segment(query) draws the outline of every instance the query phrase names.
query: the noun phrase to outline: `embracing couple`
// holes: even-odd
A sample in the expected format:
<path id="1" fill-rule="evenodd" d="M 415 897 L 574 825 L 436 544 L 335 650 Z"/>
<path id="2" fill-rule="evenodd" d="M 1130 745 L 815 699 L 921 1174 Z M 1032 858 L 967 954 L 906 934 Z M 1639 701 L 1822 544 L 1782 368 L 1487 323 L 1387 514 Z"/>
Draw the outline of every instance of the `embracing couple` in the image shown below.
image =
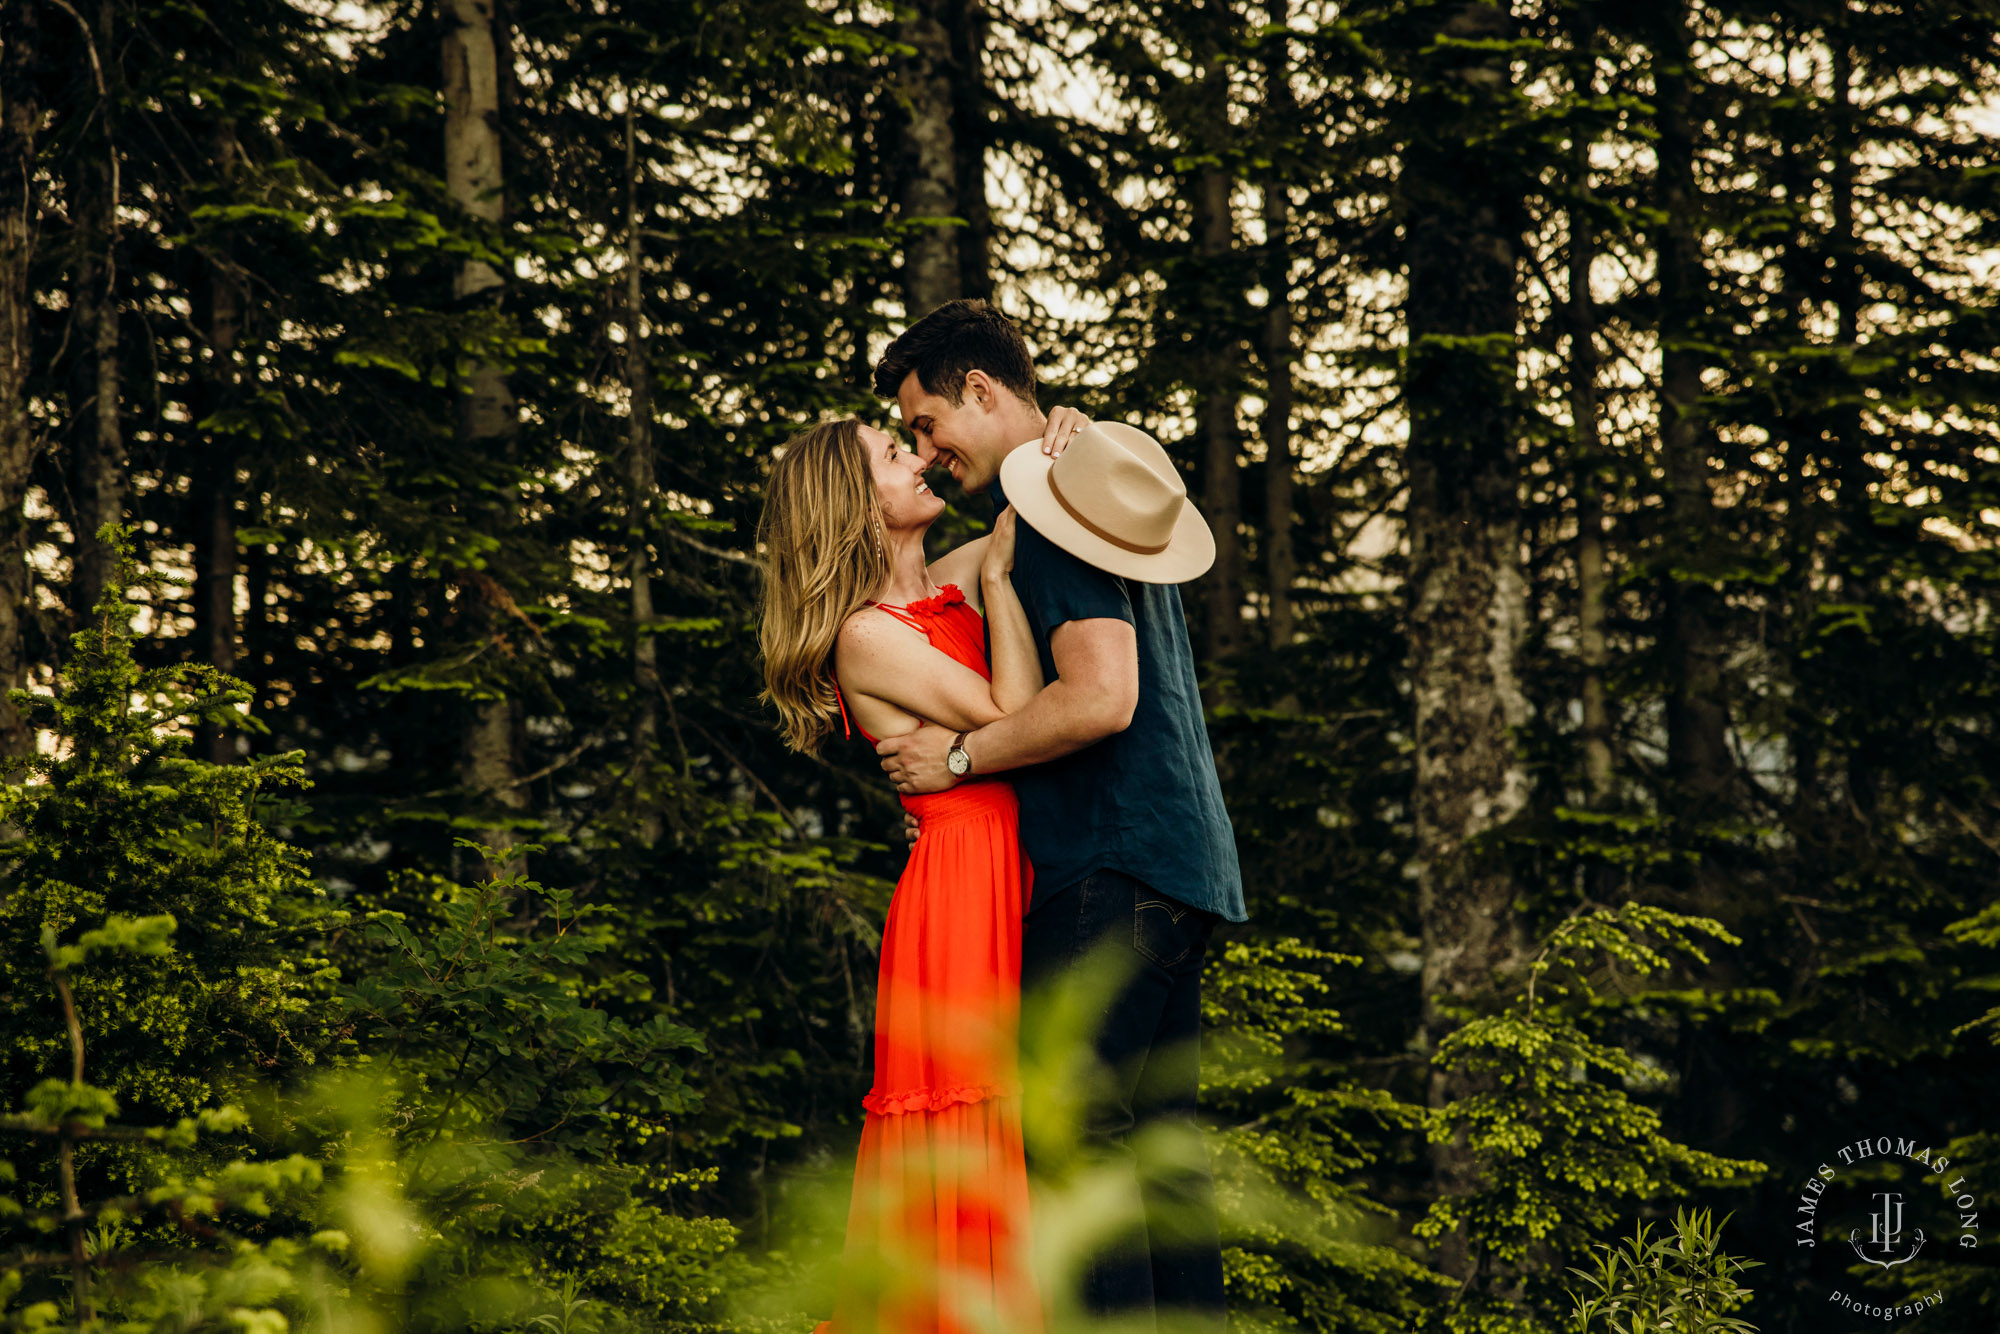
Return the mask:
<path id="1" fill-rule="evenodd" d="M 1178 585 L 1210 567 L 1215 544 L 1164 450 L 1142 430 L 1037 407 L 1033 363 L 1018 329 L 985 302 L 959 301 L 934 310 L 891 343 L 875 373 L 875 392 L 896 402 L 916 449 L 854 419 L 820 424 L 789 441 L 771 472 L 761 537 L 766 569 L 762 632 L 767 689 L 791 745 L 804 751 L 857 729 L 883 758 L 916 834 L 882 937 L 874 1058 L 836 1315 L 822 1334 L 941 1334 L 982 1329 L 1042 1331 L 1047 1309 L 1026 1260 L 1032 1229 L 1016 1061 L 1022 993 L 1086 997 L 1095 1076 L 1062 1092 L 1080 1104 L 1078 1134 L 1094 1204 L 1132 1224 L 1093 1248 L 1081 1282 L 1084 1309 L 1112 1318 L 1220 1330 L 1224 1287 L 1211 1176 L 1195 1130 L 1201 965 L 1216 921 L 1245 919 L 1237 855 L 1202 714 Z M 923 481 L 934 465 L 994 503 L 991 533 L 927 563 L 924 534 L 946 506 Z"/>

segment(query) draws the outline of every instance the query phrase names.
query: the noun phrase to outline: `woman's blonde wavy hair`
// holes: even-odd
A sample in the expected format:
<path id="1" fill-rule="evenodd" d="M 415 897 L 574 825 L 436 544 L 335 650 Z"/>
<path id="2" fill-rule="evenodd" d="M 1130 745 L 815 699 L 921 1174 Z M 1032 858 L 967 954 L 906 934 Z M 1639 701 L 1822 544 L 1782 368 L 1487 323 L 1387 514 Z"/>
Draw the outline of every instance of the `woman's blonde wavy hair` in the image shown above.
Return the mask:
<path id="1" fill-rule="evenodd" d="M 785 741 L 794 749 L 811 755 L 836 730 L 841 713 L 831 662 L 841 626 L 889 576 L 889 561 L 881 533 L 881 504 L 857 419 L 826 422 L 791 437 L 771 471 L 758 533 L 763 569 L 760 637 L 764 661 L 765 698 L 777 708 Z"/>

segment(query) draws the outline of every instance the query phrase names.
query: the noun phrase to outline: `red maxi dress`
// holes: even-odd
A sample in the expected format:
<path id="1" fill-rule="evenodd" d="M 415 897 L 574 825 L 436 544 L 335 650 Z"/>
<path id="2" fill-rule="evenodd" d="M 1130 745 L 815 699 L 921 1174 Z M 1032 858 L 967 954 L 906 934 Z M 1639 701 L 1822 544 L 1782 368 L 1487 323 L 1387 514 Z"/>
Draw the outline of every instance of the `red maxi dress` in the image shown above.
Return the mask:
<path id="1" fill-rule="evenodd" d="M 946 792 L 902 797 L 904 807 L 921 819 L 921 833 L 895 890 L 882 939 L 875 1031 L 873 1088 L 868 1092 L 834 1320 L 820 1324 L 815 1334 L 968 1334 L 995 1329 L 1034 1334 L 1044 1323 L 1026 1259 L 1028 1203 L 1016 1069 L 1022 913 L 1032 874 L 1018 847 L 1018 800 L 1007 781 L 975 777 Z M 935 597 L 882 611 L 925 633 L 934 647 L 989 678 L 983 620 L 953 584 Z"/>

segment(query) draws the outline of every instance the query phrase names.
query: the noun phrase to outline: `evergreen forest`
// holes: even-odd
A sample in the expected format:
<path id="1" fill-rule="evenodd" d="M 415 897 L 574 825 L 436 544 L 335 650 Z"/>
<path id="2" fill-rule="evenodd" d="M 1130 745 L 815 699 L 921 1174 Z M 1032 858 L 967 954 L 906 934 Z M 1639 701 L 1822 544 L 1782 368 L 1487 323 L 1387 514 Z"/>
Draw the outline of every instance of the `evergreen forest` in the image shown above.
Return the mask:
<path id="1" fill-rule="evenodd" d="M 1167 445 L 1218 539 L 1215 568 L 1182 591 L 1251 917 L 1218 933 L 1205 974 L 1203 1125 L 1220 1183 L 1232 1329 L 1337 1334 L 2000 1329 L 2000 3 L 1995 0 L 867 0 L 0 0 L 0 1198 L 0 1328 L 9 1331 L 698 1331 L 803 1334 L 829 1313 L 870 1060 L 877 942 L 906 850 L 896 795 L 859 738 L 812 759 L 787 751 L 759 694 L 757 520 L 774 447 L 836 415 L 900 430 L 870 371 L 893 335 L 945 300 L 986 298 L 1018 322 L 1036 352 L 1041 401 L 1139 425 Z M 1088 1236 L 1089 1181 L 1041 1182 L 1050 1256 Z M 942 543 L 985 532 L 992 510 L 939 475 Z M 1059 1140 L 1064 1053 L 1029 1053 L 1049 1125 Z M 1863 1252 L 1885 1225 L 1924 1244 L 1891 1264 Z"/>

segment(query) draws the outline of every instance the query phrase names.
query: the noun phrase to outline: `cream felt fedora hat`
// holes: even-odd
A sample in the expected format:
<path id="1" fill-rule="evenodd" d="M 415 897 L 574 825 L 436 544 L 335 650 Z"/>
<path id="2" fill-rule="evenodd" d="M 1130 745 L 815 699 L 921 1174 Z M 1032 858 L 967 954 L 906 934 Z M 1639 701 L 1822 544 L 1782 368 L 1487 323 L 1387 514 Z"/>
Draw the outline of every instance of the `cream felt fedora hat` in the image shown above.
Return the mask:
<path id="1" fill-rule="evenodd" d="M 1188 499 L 1184 483 L 1163 447 L 1148 433 L 1120 422 L 1093 423 L 1076 434 L 1061 455 L 1051 460 L 1032 442 L 1012 450 L 1003 461 L 999 476 L 1005 496 L 1021 518 L 1057 546 L 1110 573 L 1148 583 L 1179 584 L 1207 572 L 1215 559 L 1215 542 L 1207 523 Z"/>

